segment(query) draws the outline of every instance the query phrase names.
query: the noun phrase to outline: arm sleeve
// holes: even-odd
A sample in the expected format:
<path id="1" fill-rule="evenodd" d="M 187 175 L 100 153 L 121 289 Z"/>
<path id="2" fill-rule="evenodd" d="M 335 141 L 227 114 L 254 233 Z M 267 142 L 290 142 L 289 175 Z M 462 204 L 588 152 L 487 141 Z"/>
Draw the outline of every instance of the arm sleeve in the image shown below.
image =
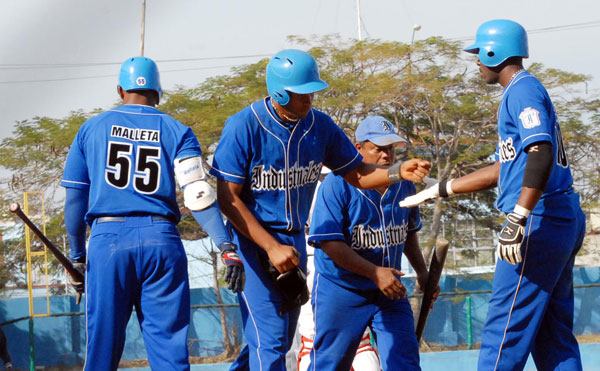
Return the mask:
<path id="1" fill-rule="evenodd" d="M 330 133 L 328 142 L 326 144 L 326 150 L 324 162 L 326 166 L 330 168 L 335 175 L 345 176 L 350 171 L 357 167 L 361 163 L 363 158 L 345 133 L 329 118 Z"/>
<path id="2" fill-rule="evenodd" d="M 85 154 L 82 148 L 81 142 L 83 127 L 76 136 L 70 148 L 65 165 L 61 186 L 68 188 L 89 189 L 90 185 L 89 175 L 85 158 Z"/>
<path id="3" fill-rule="evenodd" d="M 552 142 L 553 121 L 554 115 L 550 100 L 543 91 L 539 90 L 537 86 L 528 85 L 524 88 L 517 89 L 509 98 L 508 102 L 511 115 L 515 120 L 518 127 L 523 149 L 532 144 L 538 142 L 545 141 Z"/>
<path id="4" fill-rule="evenodd" d="M 218 247 L 225 242 L 231 242 L 231 238 L 224 224 L 220 210 L 217 202 L 215 202 L 209 207 L 200 211 L 191 211 L 195 219 L 209 235 Z"/>
<path id="5" fill-rule="evenodd" d="M 420 231 L 419 230 L 423 227 L 420 218 L 420 211 L 418 206 L 414 207 L 410 208 L 408 215 L 408 233 Z M 401 186 L 407 190 L 404 193 L 404 198 L 412 195 L 416 194 L 416 188 L 413 182 L 407 181 L 403 181 Z M 399 207 L 396 202 L 395 207 Z"/>
<path id="6" fill-rule="evenodd" d="M 314 212 L 309 233 L 309 242 L 315 242 L 317 246 L 320 241 L 335 240 L 345 240 L 344 231 L 344 224 L 347 206 L 347 193 L 342 186 L 343 178 L 329 175 L 322 183 L 317 193 Z"/>
<path id="7" fill-rule="evenodd" d="M 86 256 L 86 248 L 85 244 L 86 232 L 86 224 L 84 218 L 88 208 L 88 202 L 89 190 L 87 189 L 74 188 L 68 187 L 66 189 L 65 212 L 65 225 L 70 246 L 70 256 L 71 260 L 77 260 Z"/>
<path id="8" fill-rule="evenodd" d="M 548 142 L 542 142 L 537 145 L 537 151 L 531 151 L 531 145 L 525 150 L 528 154 L 523 181 L 523 186 L 544 191 L 548 182 L 553 166 L 554 161 L 552 144 Z"/>
<path id="9" fill-rule="evenodd" d="M 251 147 L 250 136 L 242 118 L 238 114 L 228 119 L 222 132 L 222 135 L 214 155 L 212 164 L 210 174 L 220 179 L 239 184 L 245 183 Z"/>
<path id="10" fill-rule="evenodd" d="M 180 159 L 198 156 L 202 155 L 199 142 L 190 127 L 186 127 L 186 129 L 181 140 L 176 156 L 176 158 Z"/>

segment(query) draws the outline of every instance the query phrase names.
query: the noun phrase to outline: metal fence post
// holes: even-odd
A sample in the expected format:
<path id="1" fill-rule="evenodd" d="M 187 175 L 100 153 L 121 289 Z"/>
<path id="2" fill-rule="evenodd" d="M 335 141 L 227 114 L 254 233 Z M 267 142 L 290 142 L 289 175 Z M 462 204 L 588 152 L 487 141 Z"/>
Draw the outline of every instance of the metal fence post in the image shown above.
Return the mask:
<path id="1" fill-rule="evenodd" d="M 467 330 L 467 341 L 468 349 L 472 349 L 472 326 L 471 305 L 471 296 L 467 296 L 466 299 L 466 306 L 467 306 L 466 310 Z"/>

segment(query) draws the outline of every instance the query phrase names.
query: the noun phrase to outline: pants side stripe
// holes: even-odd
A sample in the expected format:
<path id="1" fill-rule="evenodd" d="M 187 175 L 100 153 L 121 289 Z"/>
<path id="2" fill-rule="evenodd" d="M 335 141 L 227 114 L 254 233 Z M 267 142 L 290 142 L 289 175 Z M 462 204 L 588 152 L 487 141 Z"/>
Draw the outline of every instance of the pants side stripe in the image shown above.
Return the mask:
<path id="1" fill-rule="evenodd" d="M 313 320 L 315 328 L 315 338 L 316 340 L 317 318 L 317 308 L 318 290 L 320 274 L 316 274 L 315 279 L 315 283 L 313 291 L 315 306 L 313 312 Z M 312 347 L 311 352 L 313 355 L 313 371 L 317 370 L 316 369 L 316 352 L 314 342 Z"/>
<path id="2" fill-rule="evenodd" d="M 262 371 L 262 363 L 260 355 L 260 347 L 261 349 L 260 338 L 258 328 L 255 321 L 252 311 L 251 311 L 249 303 L 246 297 L 244 292 L 242 290 L 242 293 L 241 293 L 245 303 L 248 310 L 249 315 L 256 330 L 257 344 L 258 342 L 256 351 L 259 363 L 260 371 Z"/>
<path id="3" fill-rule="evenodd" d="M 527 257 L 529 237 L 530 237 L 533 220 L 534 216 L 532 214 L 525 244 L 526 248 L 525 247 L 525 252 L 521 268 L 521 271 L 519 279 L 511 306 L 508 317 L 507 322 L 501 344 L 499 349 L 496 363 L 493 370 L 497 370 L 501 355 L 503 346 L 505 341 L 512 314 L 516 301 L 517 296 L 519 291 L 523 276 Z"/>

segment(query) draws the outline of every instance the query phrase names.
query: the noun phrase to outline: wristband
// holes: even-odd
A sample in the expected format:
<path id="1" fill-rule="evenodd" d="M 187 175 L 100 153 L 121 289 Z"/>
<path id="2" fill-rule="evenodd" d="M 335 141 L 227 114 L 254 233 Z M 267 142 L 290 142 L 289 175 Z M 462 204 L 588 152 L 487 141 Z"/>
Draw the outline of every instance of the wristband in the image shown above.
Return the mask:
<path id="1" fill-rule="evenodd" d="M 515 213 L 526 218 L 527 218 L 531 211 L 517 204 L 514 208 L 513 211 Z"/>
<path id="2" fill-rule="evenodd" d="M 455 194 L 452 190 L 451 185 L 453 179 L 452 179 L 448 181 L 443 181 L 439 183 L 439 193 L 440 197 L 445 198 L 446 198 Z"/>
<path id="3" fill-rule="evenodd" d="M 392 165 L 388 168 L 388 172 L 387 174 L 389 179 L 391 183 L 396 183 L 402 180 L 400 173 L 401 162 L 399 162 Z"/>

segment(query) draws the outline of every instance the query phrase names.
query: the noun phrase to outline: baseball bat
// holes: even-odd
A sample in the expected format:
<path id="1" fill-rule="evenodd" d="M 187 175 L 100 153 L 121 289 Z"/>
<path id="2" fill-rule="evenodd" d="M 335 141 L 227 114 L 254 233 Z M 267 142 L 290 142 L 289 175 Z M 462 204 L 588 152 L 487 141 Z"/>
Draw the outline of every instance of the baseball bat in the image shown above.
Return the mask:
<path id="1" fill-rule="evenodd" d="M 34 234 L 40 238 L 40 239 L 58 260 L 73 277 L 76 280 L 82 282 L 84 281 L 84 277 L 83 273 L 79 271 L 65 255 L 56 247 L 52 243 L 36 226 L 23 212 L 18 203 L 14 203 L 10 205 L 10 211 L 15 214 L 32 230 Z M 77 303 L 79 305 L 80 296 L 78 294 Z"/>
<path id="2" fill-rule="evenodd" d="M 420 342 L 431 306 L 433 302 L 433 297 L 440 280 L 447 253 L 449 246 L 449 241 L 443 238 L 437 239 L 435 248 L 433 251 L 432 258 L 429 270 L 428 280 L 423 291 L 423 298 L 421 303 L 419 315 L 416 327 L 416 334 L 418 342 Z"/>

